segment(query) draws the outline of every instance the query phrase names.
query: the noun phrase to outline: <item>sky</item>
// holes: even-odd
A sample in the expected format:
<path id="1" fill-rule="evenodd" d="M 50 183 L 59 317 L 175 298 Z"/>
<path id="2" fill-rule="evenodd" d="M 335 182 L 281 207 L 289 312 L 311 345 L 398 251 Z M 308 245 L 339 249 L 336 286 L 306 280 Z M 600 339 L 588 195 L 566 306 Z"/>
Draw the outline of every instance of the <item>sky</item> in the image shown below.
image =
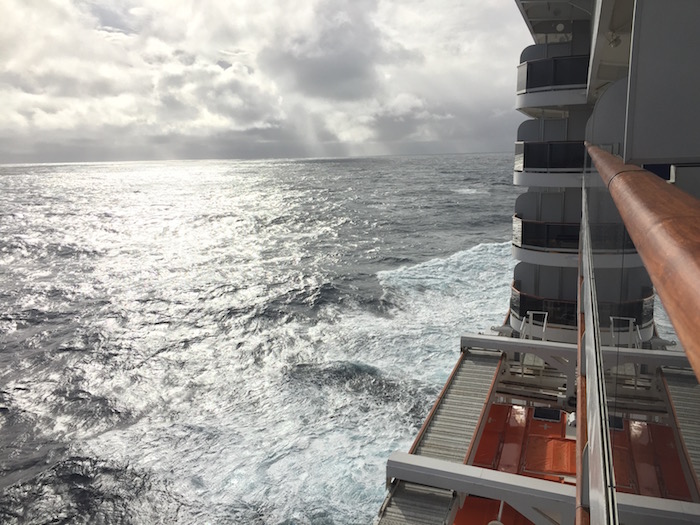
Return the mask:
<path id="1" fill-rule="evenodd" d="M 516 68 L 521 50 L 532 42 L 514 0 L 2 0 L 0 10 L 0 163 L 213 158 L 287 158 L 511 151 L 517 126 L 523 119 L 514 109 Z"/>

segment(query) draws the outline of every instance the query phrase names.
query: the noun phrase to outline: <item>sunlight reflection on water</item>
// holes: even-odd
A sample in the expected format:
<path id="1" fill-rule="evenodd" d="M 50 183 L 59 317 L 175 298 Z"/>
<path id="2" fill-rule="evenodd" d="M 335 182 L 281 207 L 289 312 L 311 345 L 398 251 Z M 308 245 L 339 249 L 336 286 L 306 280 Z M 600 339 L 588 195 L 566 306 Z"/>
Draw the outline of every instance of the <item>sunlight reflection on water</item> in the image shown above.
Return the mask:
<path id="1" fill-rule="evenodd" d="M 509 155 L 329 161 L 134 163 L 2 168 L 1 223 L 0 327 L 3 391 L 2 442 L 13 450 L 8 466 L 22 482 L 5 486 L 4 516 L 30 509 L 35 515 L 138 523 L 167 522 L 367 523 L 376 512 L 384 493 L 384 464 L 389 453 L 408 445 L 457 356 L 460 332 L 482 330 L 501 321 L 507 308 L 512 267 L 507 240 L 514 193 L 508 185 L 490 188 L 493 176 L 506 181 L 512 176 Z M 28 467 L 27 454 L 38 442 L 58 444 L 39 467 Z M 474 174 L 464 172 L 465 163 L 471 163 Z"/>

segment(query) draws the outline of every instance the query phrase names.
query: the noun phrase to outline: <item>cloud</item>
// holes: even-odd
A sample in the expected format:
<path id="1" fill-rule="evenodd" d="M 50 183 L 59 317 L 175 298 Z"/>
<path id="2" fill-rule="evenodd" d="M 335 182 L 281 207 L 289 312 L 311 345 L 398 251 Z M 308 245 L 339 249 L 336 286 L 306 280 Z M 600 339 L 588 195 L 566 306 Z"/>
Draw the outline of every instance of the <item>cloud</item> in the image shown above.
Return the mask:
<path id="1" fill-rule="evenodd" d="M 175 3 L 165 0 L 6 0 L 0 7 L 0 98 L 0 162 L 182 157 L 326 156 L 331 155 L 401 153 L 411 144 L 412 151 L 452 151 L 498 150 L 511 147 L 519 116 L 512 110 L 517 57 L 529 39 L 516 8 L 496 1 L 350 0 L 280 0 L 256 1 L 186 0 Z"/>
<path id="2" fill-rule="evenodd" d="M 378 29 L 372 18 L 377 8 L 378 0 L 323 0 L 318 5 L 311 20 L 303 27 L 290 29 L 287 33 L 283 32 L 261 51 L 259 59 L 268 74 L 276 76 L 289 87 L 305 95 L 335 100 L 355 100 L 369 98 L 381 94 L 382 87 L 377 68 L 378 64 L 389 63 L 401 64 L 418 56 L 392 41 Z"/>

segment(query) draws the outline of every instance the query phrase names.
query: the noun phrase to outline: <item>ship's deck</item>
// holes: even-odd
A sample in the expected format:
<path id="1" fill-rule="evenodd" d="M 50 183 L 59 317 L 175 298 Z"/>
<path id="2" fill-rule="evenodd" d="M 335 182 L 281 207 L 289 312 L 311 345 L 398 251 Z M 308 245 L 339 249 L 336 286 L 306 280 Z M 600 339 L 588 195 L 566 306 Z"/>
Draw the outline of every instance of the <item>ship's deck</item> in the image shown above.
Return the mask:
<path id="1" fill-rule="evenodd" d="M 567 398 L 566 378 L 572 375 L 565 365 L 553 370 L 548 364 L 573 363 L 566 352 L 575 352 L 574 345 L 561 345 L 558 349 L 550 343 L 484 336 L 464 336 L 461 356 L 408 454 L 393 456 L 386 468 L 391 487 L 379 515 L 379 525 L 474 523 L 497 518 L 501 498 L 505 501 L 502 523 L 545 523 L 554 516 L 543 517 L 545 505 L 555 509 L 555 522 L 568 523 L 573 519 L 573 492 L 576 478 L 575 451 L 575 430 L 567 424 L 568 409 L 551 401 L 558 390 L 560 398 Z M 682 357 L 670 352 L 636 351 L 607 348 L 608 361 L 616 360 L 607 379 L 614 404 L 611 419 L 611 444 L 621 519 L 651 523 L 657 518 L 669 522 L 700 522 L 700 498 L 696 473 L 700 460 L 700 388 L 693 374 L 682 370 Z M 656 368 L 661 360 L 678 362 L 681 368 Z M 617 364 L 622 360 L 631 364 L 636 355 L 644 368 Z M 522 496 L 525 485 L 534 492 L 531 497 Z M 494 483 L 491 489 L 484 485 L 485 478 Z M 538 359 L 527 358 L 524 352 L 532 352 Z M 530 361 L 541 366 L 529 367 Z"/>
<path id="2" fill-rule="evenodd" d="M 700 386 L 694 374 L 688 370 L 684 371 L 675 369 L 664 369 L 663 374 L 671 404 L 682 438 L 682 442 L 695 475 L 700 471 Z"/>
<path id="3" fill-rule="evenodd" d="M 502 352 L 488 352 L 468 351 L 462 353 L 459 360 L 420 432 L 411 450 L 412 454 L 459 463 L 463 463 L 469 451 L 473 436 L 478 427 L 481 413 L 488 404 L 491 387 L 502 364 Z M 457 495 L 450 490 L 429 487 L 397 480 L 391 488 L 380 511 L 379 525 L 436 524 L 449 523 L 456 513 L 460 505 Z"/>

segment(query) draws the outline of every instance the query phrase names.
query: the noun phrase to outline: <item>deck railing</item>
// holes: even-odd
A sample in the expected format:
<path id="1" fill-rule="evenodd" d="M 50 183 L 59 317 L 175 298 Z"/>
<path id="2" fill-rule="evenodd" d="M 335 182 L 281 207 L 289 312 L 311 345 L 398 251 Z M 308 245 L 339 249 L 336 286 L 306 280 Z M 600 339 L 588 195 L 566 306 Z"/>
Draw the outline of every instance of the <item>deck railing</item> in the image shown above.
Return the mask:
<path id="1" fill-rule="evenodd" d="M 579 247 L 579 237 L 580 223 L 546 222 L 525 219 L 514 214 L 513 219 L 513 232 L 512 241 L 514 245 L 521 247 L 536 247 L 577 252 Z M 634 251 L 634 245 L 625 230 L 623 224 L 613 223 L 601 223 L 590 225 L 593 237 L 597 240 L 594 251 L 598 252 L 606 250 L 625 251 Z"/>
<path id="2" fill-rule="evenodd" d="M 580 238 L 579 267 L 580 283 L 579 296 L 583 326 L 579 326 L 579 341 L 578 382 L 586 386 L 583 391 L 579 389 L 578 409 L 585 413 L 586 435 L 577 433 L 577 441 L 581 446 L 584 439 L 587 444 L 584 450 L 579 449 L 577 463 L 577 505 L 584 505 L 587 498 L 590 515 L 579 516 L 577 509 L 577 524 L 599 524 L 613 525 L 618 523 L 618 515 L 608 413 L 608 403 L 600 335 L 602 320 L 599 312 L 589 224 L 588 203 L 588 191 L 583 180 L 582 213 Z M 588 459 L 583 460 L 582 455 Z"/>
<path id="3" fill-rule="evenodd" d="M 587 84 L 589 57 L 585 56 L 569 56 L 555 57 L 533 60 L 522 63 L 518 66 L 517 87 L 518 93 L 534 90 L 568 88 L 574 86 L 583 86 Z"/>
<path id="4" fill-rule="evenodd" d="M 624 163 L 621 159 L 593 145 L 586 143 L 588 152 L 610 193 L 623 221 L 670 319 L 696 375 L 700 380 L 700 201 L 638 166 Z"/>
<path id="5" fill-rule="evenodd" d="M 549 314 L 548 323 L 568 326 L 576 326 L 578 321 L 578 314 L 579 308 L 576 300 L 554 299 L 545 298 L 521 292 L 515 284 L 511 289 L 511 296 L 510 307 L 512 315 L 519 319 L 524 318 L 529 311 L 543 311 Z M 598 302 L 597 307 L 600 314 L 600 326 L 604 328 L 611 328 L 611 318 L 629 318 L 634 319 L 637 326 L 642 327 L 649 325 L 653 319 L 654 298 L 652 294 L 639 299 L 622 302 Z"/>
<path id="6" fill-rule="evenodd" d="M 550 142 L 528 141 L 517 141 L 515 144 L 514 171 L 560 172 L 582 171 L 585 164 L 585 149 L 582 141 L 564 141 Z"/>

